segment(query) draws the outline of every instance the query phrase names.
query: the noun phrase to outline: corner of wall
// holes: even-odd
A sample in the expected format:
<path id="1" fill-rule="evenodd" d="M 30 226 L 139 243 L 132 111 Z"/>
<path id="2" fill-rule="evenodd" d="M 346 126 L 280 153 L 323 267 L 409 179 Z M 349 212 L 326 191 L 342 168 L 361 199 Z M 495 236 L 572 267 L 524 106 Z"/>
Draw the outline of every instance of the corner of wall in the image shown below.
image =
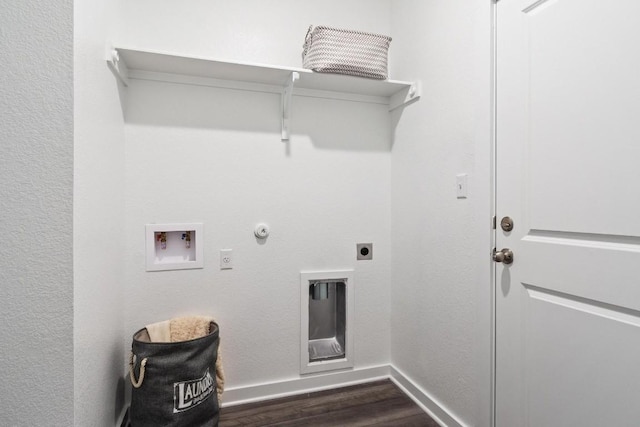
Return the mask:
<path id="1" fill-rule="evenodd" d="M 124 262 L 124 122 L 118 83 L 108 69 L 105 60 L 106 44 L 122 30 L 114 28 L 122 19 L 123 1 L 89 0 L 75 3 L 74 14 L 74 186 L 74 350 L 74 409 L 75 425 L 94 425 L 113 426 L 121 416 L 125 401 L 125 379 L 124 286 L 125 278 L 122 266 Z"/>

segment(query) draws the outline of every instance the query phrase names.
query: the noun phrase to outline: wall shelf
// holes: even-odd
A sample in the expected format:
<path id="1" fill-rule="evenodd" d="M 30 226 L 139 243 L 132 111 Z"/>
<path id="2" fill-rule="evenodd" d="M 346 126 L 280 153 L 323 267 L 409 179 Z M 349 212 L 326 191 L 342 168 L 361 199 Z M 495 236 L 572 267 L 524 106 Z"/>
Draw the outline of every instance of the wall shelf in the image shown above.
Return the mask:
<path id="1" fill-rule="evenodd" d="M 137 79 L 201 85 L 282 94 L 282 140 L 289 140 L 289 122 L 291 115 L 291 95 L 306 96 L 374 103 L 387 105 L 390 111 L 411 104 L 421 97 L 420 83 L 390 80 L 376 80 L 342 75 L 317 73 L 307 69 L 215 60 L 204 58 L 183 56 L 158 52 L 117 47 L 109 50 L 107 61 L 108 66 L 121 83 L 127 86 L 130 79 Z"/>

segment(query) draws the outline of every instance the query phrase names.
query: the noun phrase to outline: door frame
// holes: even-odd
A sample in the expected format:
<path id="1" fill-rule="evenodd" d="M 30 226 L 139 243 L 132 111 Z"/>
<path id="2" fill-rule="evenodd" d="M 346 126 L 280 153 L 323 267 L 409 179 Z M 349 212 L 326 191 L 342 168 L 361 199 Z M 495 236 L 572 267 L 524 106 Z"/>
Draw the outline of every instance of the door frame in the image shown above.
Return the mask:
<path id="1" fill-rule="evenodd" d="M 490 328 L 490 397 L 489 422 L 491 427 L 496 426 L 496 352 L 496 289 L 497 285 L 496 264 L 491 258 L 491 252 L 496 248 L 497 228 L 497 93 L 498 77 L 497 72 L 498 20 L 497 8 L 499 0 L 489 0 L 491 4 L 491 54 L 490 61 L 491 65 L 490 102 L 491 131 L 490 144 L 490 215 L 492 222 L 488 262 L 491 264 L 490 270 L 490 299 L 491 303 Z"/>

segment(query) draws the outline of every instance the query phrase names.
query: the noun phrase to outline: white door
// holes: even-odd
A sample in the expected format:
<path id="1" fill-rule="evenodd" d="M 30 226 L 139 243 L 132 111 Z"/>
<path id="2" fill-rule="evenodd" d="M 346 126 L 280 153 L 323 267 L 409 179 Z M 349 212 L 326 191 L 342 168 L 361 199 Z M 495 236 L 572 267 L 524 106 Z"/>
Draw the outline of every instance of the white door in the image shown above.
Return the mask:
<path id="1" fill-rule="evenodd" d="M 496 425 L 502 427 L 535 426 L 640 426 L 640 0 L 500 0 L 497 4 L 497 144 L 496 175 L 497 249 L 510 248 L 514 256 L 513 264 L 496 263 Z M 513 218 L 513 232 L 503 232 L 499 222 L 504 215 Z"/>

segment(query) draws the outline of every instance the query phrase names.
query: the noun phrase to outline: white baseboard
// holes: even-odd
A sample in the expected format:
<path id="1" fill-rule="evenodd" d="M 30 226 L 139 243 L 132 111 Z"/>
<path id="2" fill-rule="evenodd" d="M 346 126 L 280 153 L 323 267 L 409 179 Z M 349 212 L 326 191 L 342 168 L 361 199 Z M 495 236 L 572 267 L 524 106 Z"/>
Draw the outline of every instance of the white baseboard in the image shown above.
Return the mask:
<path id="1" fill-rule="evenodd" d="M 267 383 L 229 389 L 225 389 L 222 398 L 222 406 L 225 407 L 300 394 L 369 382 L 390 377 L 390 365 L 381 365 L 372 367 L 324 374 L 305 376 L 301 378 L 271 383 Z"/>
<path id="2" fill-rule="evenodd" d="M 426 392 L 419 387 L 404 374 L 392 366 L 390 366 L 390 379 L 424 410 L 432 418 L 440 425 L 446 427 L 464 427 L 464 424 L 454 417 L 449 410 Z"/>

